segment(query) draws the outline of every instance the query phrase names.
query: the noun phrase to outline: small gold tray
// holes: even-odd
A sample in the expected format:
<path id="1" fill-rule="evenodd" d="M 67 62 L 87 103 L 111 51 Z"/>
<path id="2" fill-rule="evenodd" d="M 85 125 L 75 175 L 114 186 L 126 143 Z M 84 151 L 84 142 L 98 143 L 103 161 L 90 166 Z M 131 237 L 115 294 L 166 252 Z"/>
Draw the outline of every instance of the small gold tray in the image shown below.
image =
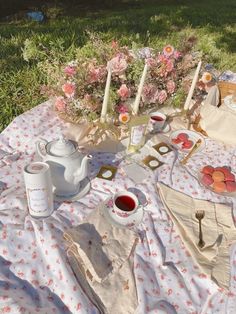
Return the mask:
<path id="1" fill-rule="evenodd" d="M 109 165 L 102 165 L 97 175 L 97 177 L 103 179 L 107 180 L 111 180 L 115 177 L 117 170 L 117 168 L 113 166 Z"/>
<path id="2" fill-rule="evenodd" d="M 142 161 L 144 164 L 152 170 L 154 170 L 163 165 L 164 163 L 159 160 L 156 157 L 149 155 L 145 157 Z"/>
<path id="3" fill-rule="evenodd" d="M 172 150 L 166 143 L 162 142 L 158 144 L 157 144 L 153 146 L 152 146 L 160 155 L 164 155 L 172 151 Z"/>

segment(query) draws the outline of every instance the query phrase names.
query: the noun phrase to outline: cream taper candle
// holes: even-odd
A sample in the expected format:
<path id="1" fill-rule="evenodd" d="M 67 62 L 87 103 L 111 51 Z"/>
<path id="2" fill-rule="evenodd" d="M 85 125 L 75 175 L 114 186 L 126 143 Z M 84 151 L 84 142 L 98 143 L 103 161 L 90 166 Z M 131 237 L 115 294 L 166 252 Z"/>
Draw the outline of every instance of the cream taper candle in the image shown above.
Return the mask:
<path id="1" fill-rule="evenodd" d="M 141 78 L 139 85 L 138 90 L 133 106 L 133 113 L 136 115 L 138 113 L 140 100 L 144 84 L 145 80 L 147 74 L 148 66 L 149 65 L 145 64 L 143 72 Z"/>
<path id="2" fill-rule="evenodd" d="M 109 92 L 111 80 L 112 70 L 110 65 L 108 63 L 108 70 L 106 83 L 104 95 L 103 101 L 101 114 L 100 121 L 102 123 L 104 123 L 106 121 L 106 117 L 108 104 L 109 96 Z"/>
<path id="3" fill-rule="evenodd" d="M 195 72 L 191 86 L 187 97 L 184 105 L 184 110 L 188 110 L 190 105 L 190 104 L 193 94 L 197 81 L 201 66 L 202 62 L 200 60 L 197 67 L 197 68 Z"/>

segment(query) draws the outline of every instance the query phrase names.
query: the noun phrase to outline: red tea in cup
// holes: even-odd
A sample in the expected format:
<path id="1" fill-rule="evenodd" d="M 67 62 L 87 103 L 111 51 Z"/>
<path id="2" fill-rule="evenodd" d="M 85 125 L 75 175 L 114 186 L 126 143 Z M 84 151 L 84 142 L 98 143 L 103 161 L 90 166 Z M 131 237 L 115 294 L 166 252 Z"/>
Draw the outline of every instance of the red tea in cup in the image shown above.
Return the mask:
<path id="1" fill-rule="evenodd" d="M 139 203 L 137 198 L 135 194 L 131 192 L 127 191 L 119 191 L 121 192 L 117 192 L 113 197 L 113 212 L 118 216 L 124 218 L 126 218 L 135 213 L 139 206 Z"/>
<path id="2" fill-rule="evenodd" d="M 122 196 L 118 196 L 115 201 L 115 205 L 121 210 L 126 211 L 131 211 L 135 209 L 136 205 L 134 199 L 132 197 L 125 195 L 120 195 Z"/>
<path id="3" fill-rule="evenodd" d="M 166 119 L 166 115 L 161 112 L 154 112 L 150 114 L 150 118 L 151 126 L 152 131 L 160 131 L 164 126 Z"/>
<path id="4" fill-rule="evenodd" d="M 159 116 L 151 116 L 151 119 L 157 121 L 164 121 L 164 118 Z"/>

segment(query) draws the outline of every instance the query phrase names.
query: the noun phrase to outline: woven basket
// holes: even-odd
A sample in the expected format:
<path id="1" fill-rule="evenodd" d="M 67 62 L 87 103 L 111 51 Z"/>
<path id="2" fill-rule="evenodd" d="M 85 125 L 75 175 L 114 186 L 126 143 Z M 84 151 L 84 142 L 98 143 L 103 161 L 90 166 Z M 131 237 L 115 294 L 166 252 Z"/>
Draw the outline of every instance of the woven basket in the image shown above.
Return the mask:
<path id="1" fill-rule="evenodd" d="M 220 94 L 220 101 L 219 105 L 220 107 L 223 102 L 224 98 L 228 95 L 236 93 L 236 83 L 233 83 L 224 81 L 220 81 L 218 84 L 218 86 Z M 200 126 L 200 121 L 201 117 L 199 114 L 195 119 L 195 120 L 192 124 L 194 130 L 201 133 L 206 136 L 207 136 L 207 134 Z"/>

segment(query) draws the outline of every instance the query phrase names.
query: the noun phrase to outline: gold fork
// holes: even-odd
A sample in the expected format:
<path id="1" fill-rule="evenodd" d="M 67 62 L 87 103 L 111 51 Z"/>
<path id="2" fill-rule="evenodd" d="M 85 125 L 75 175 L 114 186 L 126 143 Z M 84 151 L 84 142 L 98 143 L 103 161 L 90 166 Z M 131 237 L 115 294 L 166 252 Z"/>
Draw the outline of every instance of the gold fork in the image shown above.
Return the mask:
<path id="1" fill-rule="evenodd" d="M 197 210 L 196 214 L 195 215 L 196 218 L 199 222 L 199 239 L 198 246 L 201 248 L 203 248 L 205 244 L 205 242 L 203 240 L 202 229 L 201 225 L 201 221 L 204 217 L 205 216 L 205 212 L 202 210 Z"/>

